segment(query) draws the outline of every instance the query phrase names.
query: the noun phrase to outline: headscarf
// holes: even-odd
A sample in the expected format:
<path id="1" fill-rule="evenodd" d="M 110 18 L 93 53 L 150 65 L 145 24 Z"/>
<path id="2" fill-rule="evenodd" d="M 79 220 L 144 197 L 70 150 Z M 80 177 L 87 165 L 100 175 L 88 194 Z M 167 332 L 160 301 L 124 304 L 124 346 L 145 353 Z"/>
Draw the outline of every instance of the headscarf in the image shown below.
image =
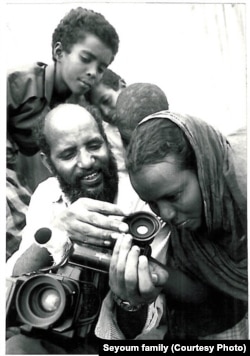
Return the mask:
<path id="1" fill-rule="evenodd" d="M 174 266 L 191 275 L 236 298 L 247 301 L 247 196 L 246 187 L 247 175 L 246 152 L 246 130 L 242 129 L 233 135 L 227 138 L 206 122 L 188 115 L 177 114 L 167 111 L 161 111 L 145 118 L 140 122 L 139 126 L 150 120 L 158 118 L 165 118 L 175 123 L 185 134 L 195 153 L 197 164 L 197 174 L 203 200 L 207 232 L 203 236 L 183 230 L 177 231 L 174 227 L 171 240 Z"/>

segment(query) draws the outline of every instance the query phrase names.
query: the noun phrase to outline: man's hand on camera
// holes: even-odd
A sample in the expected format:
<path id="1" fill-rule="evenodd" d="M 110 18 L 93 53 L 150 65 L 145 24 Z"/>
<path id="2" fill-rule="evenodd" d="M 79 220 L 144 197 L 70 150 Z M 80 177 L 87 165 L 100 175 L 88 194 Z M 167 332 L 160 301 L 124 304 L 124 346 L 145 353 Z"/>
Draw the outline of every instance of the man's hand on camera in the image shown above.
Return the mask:
<path id="1" fill-rule="evenodd" d="M 120 220 L 125 214 L 117 205 L 110 203 L 87 198 L 79 198 L 79 199 L 55 217 L 53 223 L 54 227 L 58 228 L 67 232 L 68 236 L 70 236 L 71 240 L 77 242 L 83 242 L 100 246 L 108 246 L 112 244 L 111 234 L 115 232 L 122 233 L 128 232 L 128 225 L 124 223 Z"/>
<path id="2" fill-rule="evenodd" d="M 140 250 L 138 246 L 132 246 L 132 235 L 125 235 L 118 238 L 114 248 L 111 260 L 109 274 L 109 282 L 112 292 L 121 299 L 128 302 L 132 305 L 136 306 L 140 304 L 149 304 L 155 300 L 162 290 L 168 279 L 168 272 L 159 265 L 149 262 L 147 256 L 140 256 Z"/>

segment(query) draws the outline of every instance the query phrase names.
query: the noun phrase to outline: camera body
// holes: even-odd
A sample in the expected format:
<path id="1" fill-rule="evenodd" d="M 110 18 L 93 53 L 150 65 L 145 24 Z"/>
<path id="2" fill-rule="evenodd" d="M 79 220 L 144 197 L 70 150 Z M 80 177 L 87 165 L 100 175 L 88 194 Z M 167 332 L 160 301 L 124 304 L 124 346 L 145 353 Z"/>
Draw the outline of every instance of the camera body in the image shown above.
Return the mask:
<path id="1" fill-rule="evenodd" d="M 159 231 L 161 227 L 160 221 L 152 213 L 146 212 L 136 212 L 124 218 L 123 221 L 127 223 L 129 228 L 128 233 L 132 235 L 133 239 L 132 244 L 139 246 L 140 250 L 140 254 L 147 255 L 145 256 L 150 257 L 151 253 L 151 249 L 150 244 L 153 240 Z M 112 248 L 104 248 L 96 246 L 91 245 L 87 243 L 78 244 L 74 243 L 73 246 L 72 252 L 69 258 L 69 263 L 73 265 L 79 266 L 83 266 L 86 268 L 98 271 L 99 272 L 108 273 L 111 259 L 112 255 Z"/>
<path id="2" fill-rule="evenodd" d="M 96 276 L 91 272 L 69 264 L 66 264 L 54 272 L 40 272 L 23 275 L 17 278 L 12 277 L 6 279 L 6 326 L 22 326 L 24 332 L 29 333 L 35 332 L 40 333 L 48 330 L 55 335 L 68 339 L 76 336 L 81 337 L 85 337 L 89 332 L 94 321 L 99 313 L 100 305 L 100 299 L 97 284 Z"/>
<path id="3" fill-rule="evenodd" d="M 39 272 L 27 274 L 16 278 L 8 278 L 6 281 L 6 327 L 14 325 L 25 325 L 25 332 L 40 331 L 44 331 L 48 330 L 56 335 L 72 338 L 76 335 L 82 337 L 86 336 L 90 330 L 93 323 L 99 313 L 101 301 L 98 285 L 100 274 L 95 272 L 108 273 L 112 252 L 112 248 L 103 248 L 85 243 L 73 243 L 67 255 L 61 263 Z M 123 220 L 129 227 L 129 232 L 133 238 L 132 242 L 140 247 L 141 253 L 149 257 L 151 253 L 150 244 L 162 226 L 159 221 L 153 214 L 146 212 L 139 212 L 130 215 Z M 50 230 L 48 238 L 52 235 Z M 48 241 L 46 235 L 44 241 Z M 49 229 L 45 230 L 46 234 Z"/>

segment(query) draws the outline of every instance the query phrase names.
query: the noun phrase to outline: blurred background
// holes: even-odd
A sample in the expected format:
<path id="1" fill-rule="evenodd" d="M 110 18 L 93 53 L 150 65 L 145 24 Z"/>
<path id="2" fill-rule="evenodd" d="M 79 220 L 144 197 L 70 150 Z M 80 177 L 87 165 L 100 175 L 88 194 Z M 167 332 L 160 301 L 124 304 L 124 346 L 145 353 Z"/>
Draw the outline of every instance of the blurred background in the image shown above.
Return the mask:
<path id="1" fill-rule="evenodd" d="M 5 12 L 5 26 L 6 60 L 8 68 L 39 61 L 47 63 L 51 62 L 51 43 L 52 33 L 62 17 L 72 8 L 79 6 L 89 8 L 102 13 L 116 29 L 120 38 L 120 49 L 110 68 L 123 77 L 128 85 L 137 82 L 150 82 L 159 86 L 167 95 L 171 110 L 188 113 L 203 118 L 227 134 L 246 123 L 246 4 L 212 4 L 152 2 L 121 2 L 84 2 L 56 1 L 33 3 L 20 3 L 7 1 Z"/>

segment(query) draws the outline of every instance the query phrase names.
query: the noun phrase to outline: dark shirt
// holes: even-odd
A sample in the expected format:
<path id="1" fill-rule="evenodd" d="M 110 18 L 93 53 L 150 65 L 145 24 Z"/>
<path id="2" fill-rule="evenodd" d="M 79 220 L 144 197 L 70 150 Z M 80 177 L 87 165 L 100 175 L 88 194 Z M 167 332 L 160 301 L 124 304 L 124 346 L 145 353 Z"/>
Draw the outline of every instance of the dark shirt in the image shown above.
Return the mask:
<path id="1" fill-rule="evenodd" d="M 29 156 L 33 155 L 39 151 L 35 138 L 33 134 L 33 129 L 39 118 L 46 115 L 50 109 L 50 104 L 52 97 L 54 82 L 54 65 L 49 66 L 43 63 L 38 62 L 30 66 L 10 72 L 7 77 L 7 130 L 9 139 L 15 152 L 17 148 L 24 154 Z"/>

